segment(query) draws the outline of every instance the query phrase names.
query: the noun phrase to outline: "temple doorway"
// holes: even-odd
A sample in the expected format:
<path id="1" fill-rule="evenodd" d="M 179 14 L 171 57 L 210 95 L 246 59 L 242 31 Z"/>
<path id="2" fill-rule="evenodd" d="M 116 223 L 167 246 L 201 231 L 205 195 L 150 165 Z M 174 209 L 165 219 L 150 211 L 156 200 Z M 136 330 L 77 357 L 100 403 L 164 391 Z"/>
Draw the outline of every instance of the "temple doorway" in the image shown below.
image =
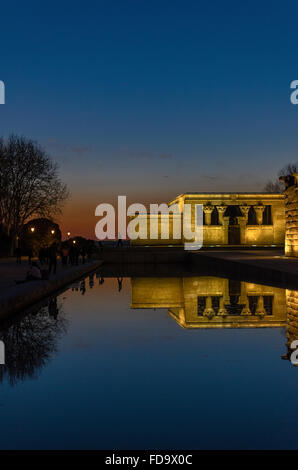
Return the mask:
<path id="1" fill-rule="evenodd" d="M 228 243 L 231 245 L 236 245 L 240 244 L 240 228 L 239 224 L 235 224 L 233 225 L 229 225 L 228 230 Z"/>
<path id="2" fill-rule="evenodd" d="M 238 217 L 242 215 L 240 208 L 236 205 L 229 205 L 225 213 L 225 215 L 229 217 L 228 236 L 228 244 L 231 245 L 239 245 L 240 243 L 240 226 L 238 222 Z"/>

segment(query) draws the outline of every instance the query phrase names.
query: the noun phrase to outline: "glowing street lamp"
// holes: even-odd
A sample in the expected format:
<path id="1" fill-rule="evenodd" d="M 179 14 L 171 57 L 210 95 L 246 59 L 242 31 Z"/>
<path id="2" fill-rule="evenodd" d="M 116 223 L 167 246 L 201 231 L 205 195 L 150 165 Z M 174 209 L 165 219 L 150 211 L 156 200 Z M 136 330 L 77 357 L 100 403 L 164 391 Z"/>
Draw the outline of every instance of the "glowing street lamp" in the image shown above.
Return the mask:
<path id="1" fill-rule="evenodd" d="M 30 229 L 32 233 L 35 231 L 35 227 L 31 227 Z"/>
<path id="2" fill-rule="evenodd" d="M 73 240 L 73 244 L 76 244 L 76 240 Z"/>
<path id="3" fill-rule="evenodd" d="M 52 229 L 51 232 L 52 236 L 53 235 L 55 234 L 55 230 Z"/>

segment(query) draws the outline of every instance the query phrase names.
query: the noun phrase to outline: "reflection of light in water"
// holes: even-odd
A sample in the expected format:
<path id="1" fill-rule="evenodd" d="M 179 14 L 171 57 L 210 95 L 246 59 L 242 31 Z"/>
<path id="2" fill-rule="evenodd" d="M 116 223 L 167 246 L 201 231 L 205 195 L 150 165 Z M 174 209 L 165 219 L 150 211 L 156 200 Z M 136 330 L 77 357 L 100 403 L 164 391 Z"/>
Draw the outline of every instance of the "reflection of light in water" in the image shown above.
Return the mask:
<path id="1" fill-rule="evenodd" d="M 228 327 L 279 327 L 286 324 L 286 309 L 285 290 L 278 288 L 251 283 L 241 282 L 210 276 L 199 276 L 201 277 L 167 278 L 132 278 L 132 295 L 131 308 L 167 308 L 169 315 L 185 328 Z"/>
<path id="2" fill-rule="evenodd" d="M 131 308 L 167 309 L 170 316 L 181 326 L 185 328 L 213 328 L 274 327 L 287 326 L 287 354 L 283 357 L 289 360 L 291 351 L 290 346 L 291 342 L 298 338 L 298 292 L 267 286 L 225 279 L 212 276 L 193 276 L 193 277 L 159 278 L 131 278 Z M 66 330 L 66 321 L 54 297 L 48 301 L 47 307 L 40 308 L 6 326 L 0 327 L 0 339 L 6 344 L 6 367 L 1 369 L 0 380 L 7 376 L 11 383 L 30 377 L 34 377 L 56 352 L 58 339 Z M 73 283 L 70 288 L 77 295 L 86 294 L 86 302 L 88 302 L 88 292 L 105 289 L 104 278 L 99 272 L 96 277 L 92 275 Z M 114 277 L 107 285 L 111 291 L 110 295 L 114 295 L 117 291 L 122 294 L 123 277 Z"/>
<path id="3" fill-rule="evenodd" d="M 292 342 L 298 339 L 298 291 L 290 290 L 286 289 L 286 294 L 287 319 L 286 338 L 286 353 L 282 357 L 289 360 L 291 359 L 291 355 L 293 351 L 291 347 Z"/>

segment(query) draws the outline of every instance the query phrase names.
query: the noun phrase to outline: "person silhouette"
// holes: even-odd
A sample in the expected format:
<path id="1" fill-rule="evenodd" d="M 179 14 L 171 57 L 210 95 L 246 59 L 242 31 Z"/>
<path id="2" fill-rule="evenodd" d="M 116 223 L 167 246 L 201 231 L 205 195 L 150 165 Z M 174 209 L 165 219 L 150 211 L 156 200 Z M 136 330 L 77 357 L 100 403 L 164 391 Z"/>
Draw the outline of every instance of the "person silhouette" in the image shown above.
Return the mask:
<path id="1" fill-rule="evenodd" d="M 56 319 L 57 319 L 59 311 L 58 309 L 57 302 L 57 297 L 54 297 L 50 299 L 48 307 L 49 316 L 51 316 Z"/>
<path id="2" fill-rule="evenodd" d="M 82 264 L 85 264 L 85 258 L 87 253 L 86 252 L 85 248 L 83 246 L 81 250 L 80 249 L 80 253 L 82 260 Z"/>
<path id="3" fill-rule="evenodd" d="M 53 274 L 56 274 L 57 262 L 57 243 L 55 242 L 50 246 L 49 251 L 49 275 L 53 270 Z"/>
<path id="4" fill-rule="evenodd" d="M 84 295 L 86 291 L 86 287 L 85 280 L 84 278 L 81 282 L 80 287 L 81 294 Z"/>
<path id="5" fill-rule="evenodd" d="M 118 240 L 116 246 L 117 247 L 121 246 L 122 247 L 123 245 L 123 243 L 120 232 L 118 235 Z"/>
<path id="6" fill-rule="evenodd" d="M 16 257 L 16 262 L 17 264 L 21 264 L 21 250 L 20 246 L 18 246 L 15 251 Z"/>
<path id="7" fill-rule="evenodd" d="M 28 264 L 31 264 L 31 262 L 33 255 L 33 250 L 30 248 L 29 248 L 27 253 L 28 255 Z"/>
<path id="8" fill-rule="evenodd" d="M 117 278 L 118 286 L 118 291 L 119 293 L 122 289 L 123 278 L 121 277 L 122 278 Z"/>
<path id="9" fill-rule="evenodd" d="M 92 275 L 89 275 L 89 287 L 92 288 L 93 288 L 94 284 L 94 274 L 90 274 Z"/>

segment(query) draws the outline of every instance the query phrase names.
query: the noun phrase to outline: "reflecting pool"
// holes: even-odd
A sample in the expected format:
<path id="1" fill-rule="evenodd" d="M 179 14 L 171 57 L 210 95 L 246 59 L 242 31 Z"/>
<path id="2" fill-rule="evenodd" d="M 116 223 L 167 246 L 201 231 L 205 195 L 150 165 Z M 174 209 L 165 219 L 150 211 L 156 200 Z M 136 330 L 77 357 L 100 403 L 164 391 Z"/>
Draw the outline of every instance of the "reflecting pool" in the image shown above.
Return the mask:
<path id="1" fill-rule="evenodd" d="M 290 361 L 290 344 L 298 335 L 298 292 L 272 287 L 211 276 L 151 277 L 119 277 L 101 271 L 71 285 L 68 289 L 25 313 L 0 324 L 0 340 L 5 342 L 6 366 L 0 366 L 0 449 L 298 449 L 298 369 Z"/>

